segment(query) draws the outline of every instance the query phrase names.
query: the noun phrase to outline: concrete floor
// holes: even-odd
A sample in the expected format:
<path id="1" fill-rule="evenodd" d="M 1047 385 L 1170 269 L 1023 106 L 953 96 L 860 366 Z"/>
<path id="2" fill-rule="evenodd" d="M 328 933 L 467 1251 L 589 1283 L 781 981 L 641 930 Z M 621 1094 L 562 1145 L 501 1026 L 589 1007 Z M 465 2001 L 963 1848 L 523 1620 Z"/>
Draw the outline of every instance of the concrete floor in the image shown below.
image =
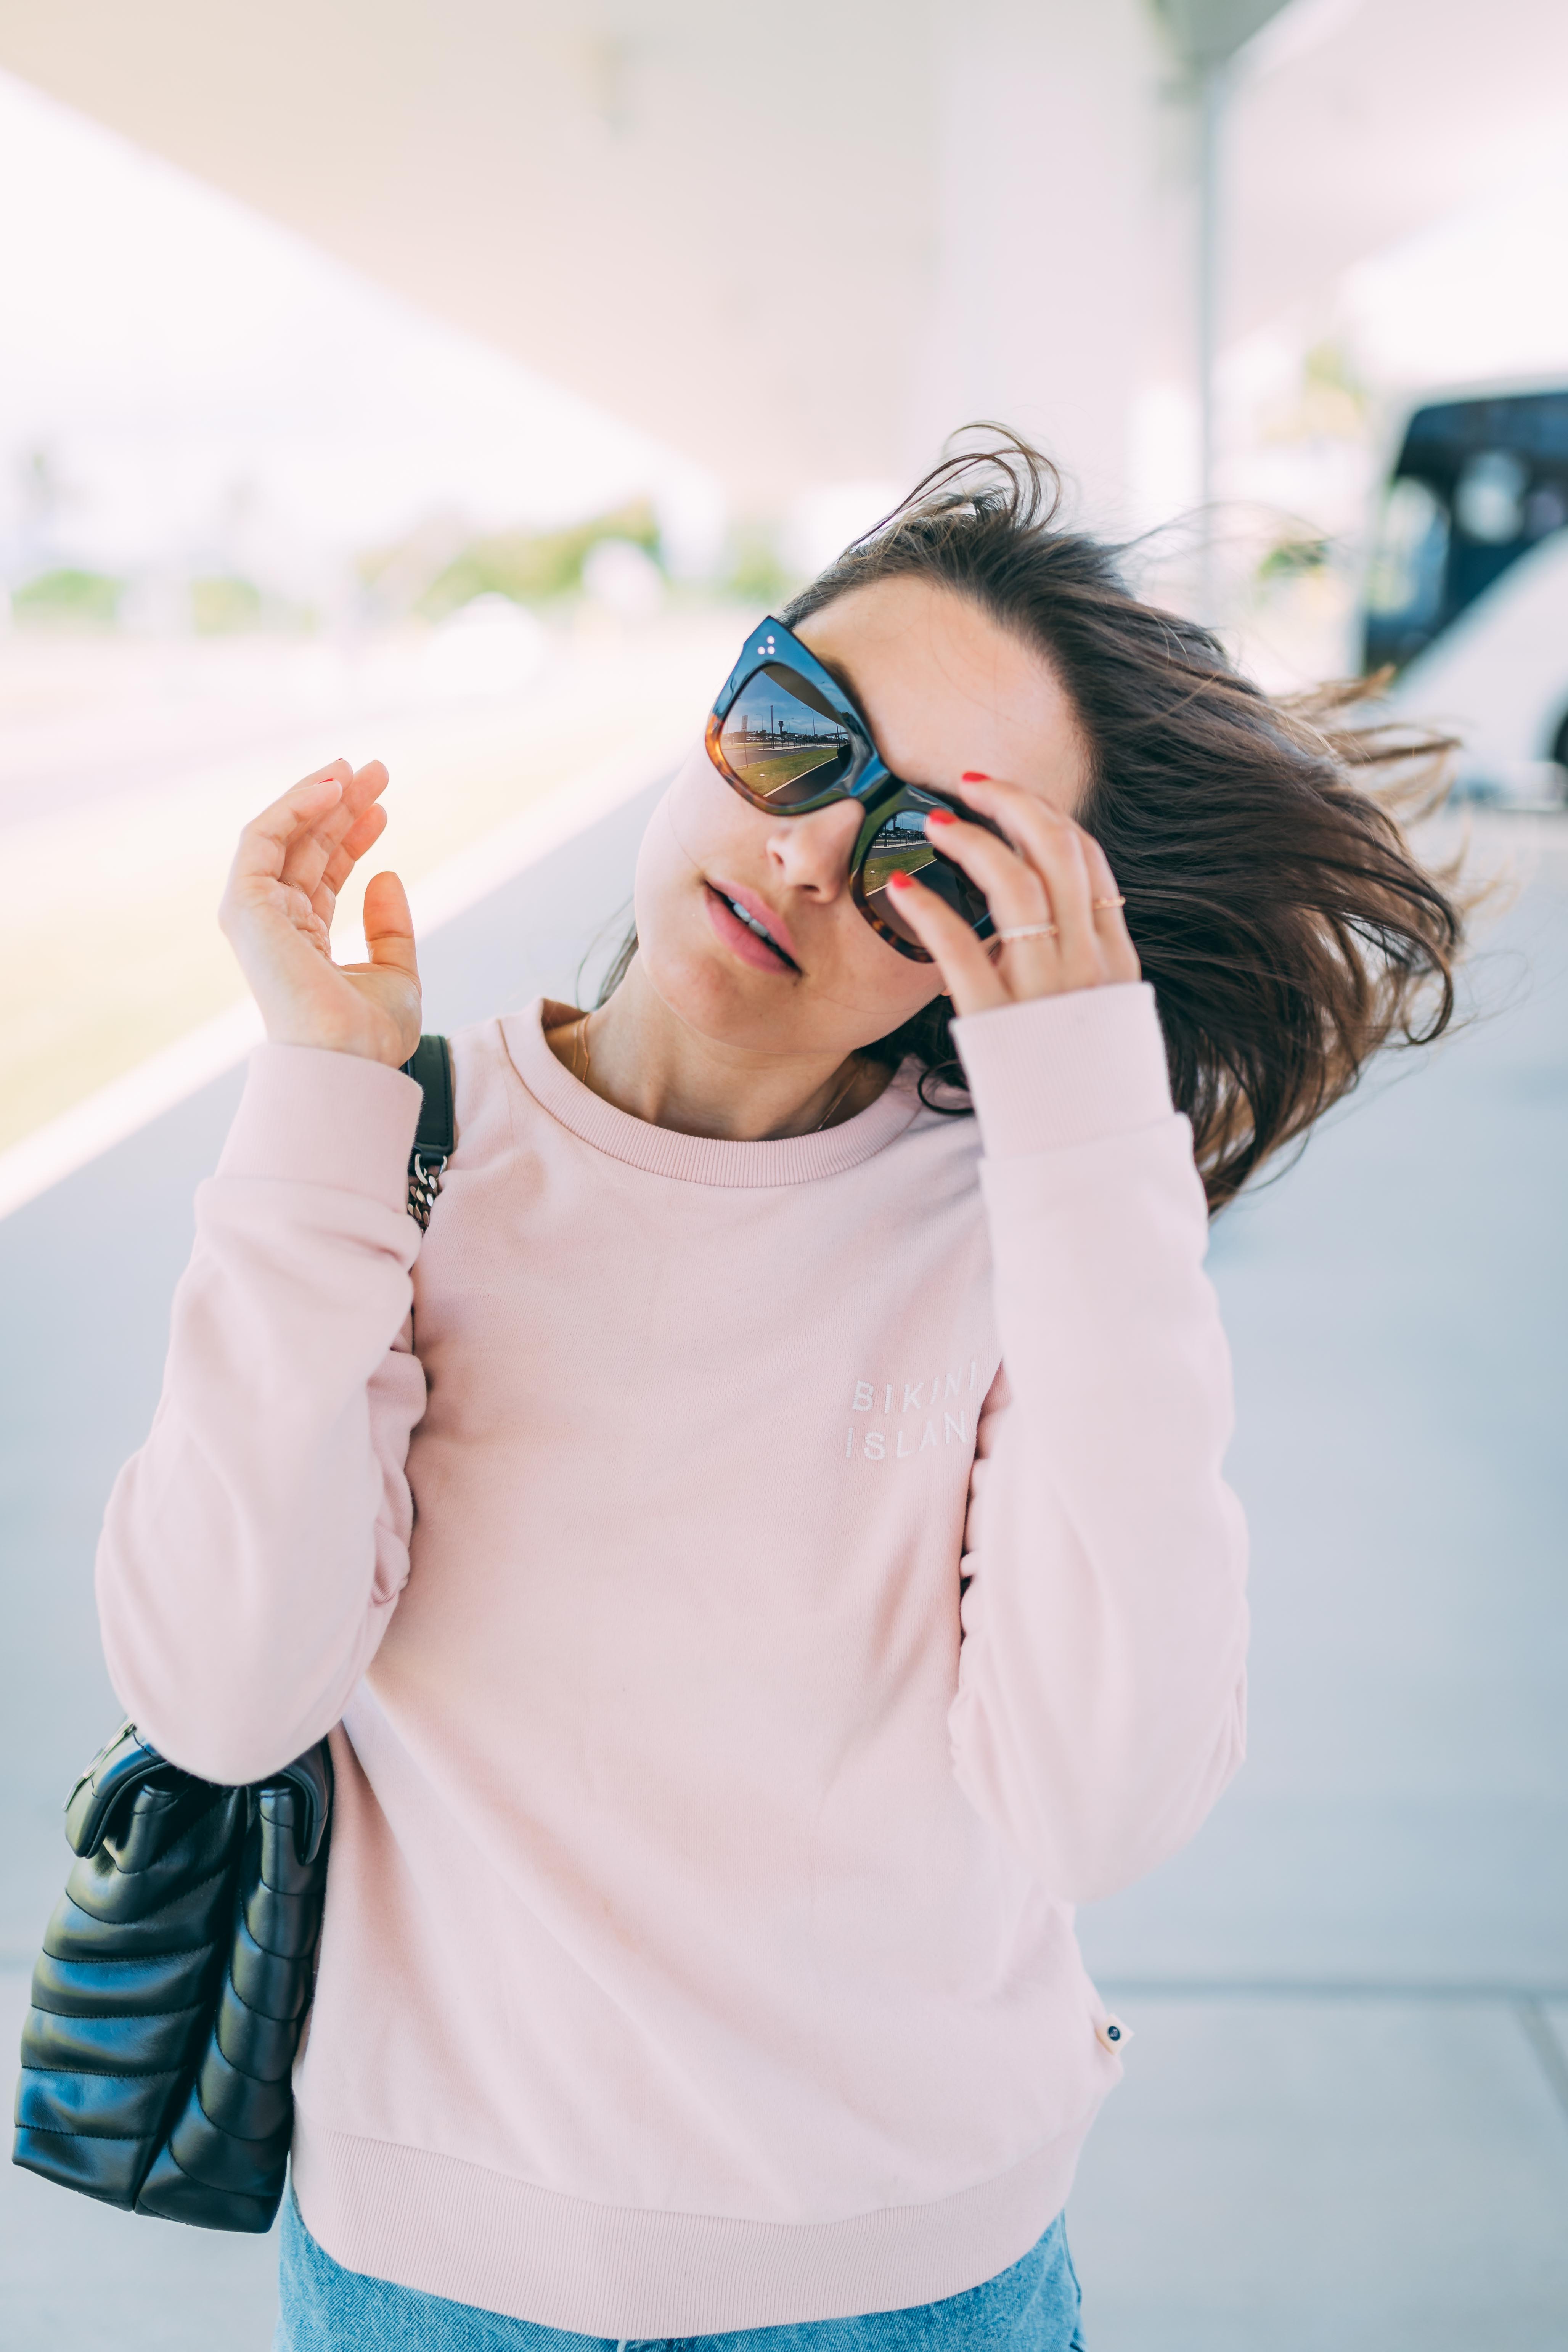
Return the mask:
<path id="1" fill-rule="evenodd" d="M 1136 2032 L 1124 2084 L 1090 2139 L 1070 2214 L 1096 2352 L 1561 2352 L 1568 2343 L 1568 1456 L 1562 1430 L 1568 1275 L 1568 858 L 1549 846 L 1535 881 L 1477 961 L 1471 992 L 1483 1018 L 1334 1118 L 1294 1171 L 1218 1221 L 1212 1259 L 1237 1359 L 1239 1427 L 1229 1464 L 1254 1532 L 1250 1762 L 1194 1845 L 1142 1885 L 1083 1915 L 1089 1962 Z"/>
<path id="2" fill-rule="evenodd" d="M 1568 856 L 1549 844 L 1539 875 L 1476 968 L 1485 1019 L 1332 1122 L 1294 1172 L 1219 1222 L 1213 1259 L 1237 1352 L 1240 1419 L 1232 1467 L 1254 1526 L 1256 1633 L 1250 1765 L 1195 1845 L 1145 1885 L 1083 1916 L 1089 1960 L 1135 2033 L 1125 2082 L 1093 2135 L 1069 2214 L 1093 2352 L 1558 2352 L 1568 2343 L 1568 1676 L 1562 1336 L 1568 1323 Z M 0 1226 L 0 1282 L 10 1337 L 0 1369 L 1 1716 L 6 1833 L 0 1854 L 0 2000 L 19 2015 L 31 1951 L 63 1872 L 58 1805 L 74 1773 L 115 1718 L 91 1623 L 91 1544 L 108 1481 L 144 1430 L 155 1395 L 168 1295 L 188 1247 L 190 1189 L 214 1157 L 238 1087 L 225 1079 Z M 174 2352 L 215 2345 L 263 2352 L 272 2324 L 269 2247 L 135 2221 L 8 2170 L 0 2175 L 0 2347 L 5 2352 Z M 588 930 L 617 897 L 641 818 L 634 806 L 428 943 L 429 1024 L 447 1027 L 545 985 L 565 993 Z"/>

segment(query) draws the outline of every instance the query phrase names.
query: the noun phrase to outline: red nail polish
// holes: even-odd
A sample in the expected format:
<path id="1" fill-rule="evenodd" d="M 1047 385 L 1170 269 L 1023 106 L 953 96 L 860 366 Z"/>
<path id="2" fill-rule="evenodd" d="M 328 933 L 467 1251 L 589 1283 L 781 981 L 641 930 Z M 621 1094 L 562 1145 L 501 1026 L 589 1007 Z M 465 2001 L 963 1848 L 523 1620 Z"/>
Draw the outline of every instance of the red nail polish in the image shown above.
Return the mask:
<path id="1" fill-rule="evenodd" d="M 912 878 L 907 873 L 896 869 L 889 876 L 887 887 L 895 891 L 906 891 L 913 887 Z"/>
<path id="2" fill-rule="evenodd" d="M 964 772 L 961 778 L 961 782 L 988 782 L 994 780 L 984 772 Z"/>
<path id="3" fill-rule="evenodd" d="M 931 824 L 940 825 L 950 825 L 959 822 L 954 813 L 943 808 L 935 808 L 928 812 L 927 822 Z"/>

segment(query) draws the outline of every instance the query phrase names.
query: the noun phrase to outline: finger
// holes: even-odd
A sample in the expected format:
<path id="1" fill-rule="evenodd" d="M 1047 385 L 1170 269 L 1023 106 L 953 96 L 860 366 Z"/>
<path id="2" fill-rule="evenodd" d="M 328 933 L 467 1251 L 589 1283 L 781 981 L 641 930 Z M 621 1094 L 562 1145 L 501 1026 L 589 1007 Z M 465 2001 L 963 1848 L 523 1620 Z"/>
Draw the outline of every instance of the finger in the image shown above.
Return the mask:
<path id="1" fill-rule="evenodd" d="M 1049 877 L 1054 862 L 1067 857 L 1069 872 L 1075 869 L 1088 837 L 1074 821 L 1034 791 L 1003 780 L 965 775 L 962 787 L 963 800 L 1001 826 L 1018 853 Z"/>
<path id="2" fill-rule="evenodd" d="M 363 929 L 372 968 L 397 970 L 416 982 L 418 977 L 414 929 L 406 894 L 398 875 L 385 871 L 374 876 L 366 887 L 363 908 Z"/>
<path id="3" fill-rule="evenodd" d="M 938 809 L 927 814 L 926 835 L 940 851 L 961 866 L 984 892 L 997 927 L 1038 924 L 1055 919 L 1043 877 L 1018 851 L 989 831 Z"/>
<path id="4" fill-rule="evenodd" d="M 359 814 L 338 846 L 338 854 L 345 857 L 351 866 L 367 851 L 386 829 L 389 814 L 382 803 L 373 803 Z"/>
<path id="5" fill-rule="evenodd" d="M 384 762 L 373 760 L 353 772 L 346 783 L 343 796 L 344 831 L 351 829 L 372 805 L 378 802 L 389 781 L 389 773 Z"/>
<path id="6" fill-rule="evenodd" d="M 993 939 L 984 954 L 1015 997 L 1047 995 L 1063 985 L 1060 938 L 1051 895 L 1040 876 L 1010 845 L 979 825 L 970 825 L 942 809 L 931 809 L 926 819 L 926 836 L 983 888 L 996 932 L 1023 931 L 1023 939 Z"/>
<path id="7" fill-rule="evenodd" d="M 386 821 L 384 810 L 367 830 L 363 829 L 388 782 L 388 771 L 378 760 L 351 773 L 341 800 L 320 823 L 299 835 L 287 853 L 282 877 L 314 895 L 324 880 L 334 896 L 354 863 L 383 832 Z M 334 877 L 331 869 L 345 847 L 351 854 Z"/>
<path id="8" fill-rule="evenodd" d="M 1023 857 L 1043 877 L 1058 930 L 1060 950 L 1077 982 L 1087 982 L 1099 974 L 1100 958 L 1091 899 L 1093 894 L 1086 852 L 1089 836 L 1071 820 L 1032 792 L 1012 783 L 965 776 L 963 791 L 973 804 L 1003 826 Z"/>
<path id="9" fill-rule="evenodd" d="M 997 934 L 986 944 L 986 955 L 1014 997 L 1053 992 L 1062 986 L 1058 929 L 1050 896 L 1039 874 L 1015 849 L 984 828 L 950 816 L 946 811 L 932 811 L 927 818 L 927 835 L 961 866 L 983 890 Z"/>
<path id="10" fill-rule="evenodd" d="M 1042 845 L 1053 833 L 1078 831 L 1073 820 L 1037 791 L 1007 780 L 966 772 L 961 781 L 959 798 L 1001 826 L 1023 855 L 1030 855 L 1036 845 Z"/>
<path id="11" fill-rule="evenodd" d="M 931 890 L 908 874 L 894 872 L 888 887 L 897 899 L 900 914 L 931 956 L 941 975 L 943 988 L 960 1015 L 994 1008 L 1011 1002 L 1011 992 L 973 930 Z"/>
<path id="12" fill-rule="evenodd" d="M 1085 856 L 1089 872 L 1094 921 L 1111 978 L 1136 981 L 1142 976 L 1140 958 L 1126 922 L 1122 899 L 1103 846 L 1091 835 L 1085 835 Z"/>
<path id="13" fill-rule="evenodd" d="M 970 772 L 961 780 L 964 799 L 1004 826 L 1043 871 L 1056 908 L 1065 961 L 1073 973 L 1085 979 L 1138 980 L 1142 966 L 1122 914 L 1121 897 L 1103 847 L 1088 830 L 1025 787 Z M 1079 859 L 1087 906 L 1079 894 Z"/>
<path id="14" fill-rule="evenodd" d="M 356 815 L 375 800 L 385 791 L 389 779 L 389 772 L 384 763 L 378 760 L 372 760 L 353 772 L 346 790 L 345 797 Z"/>
<path id="15" fill-rule="evenodd" d="M 346 762 L 340 762 L 340 771 L 345 779 L 342 798 L 312 824 L 300 831 L 287 852 L 283 878 L 298 882 L 308 890 L 313 888 L 333 852 L 359 820 L 365 808 L 384 787 L 387 773 L 379 762 L 371 763 L 380 780 L 366 786 L 367 771 L 349 772 Z"/>
<path id="16" fill-rule="evenodd" d="M 289 846 L 300 834 L 321 821 L 340 802 L 348 778 L 347 762 L 338 761 L 297 783 L 242 828 L 231 871 L 231 885 L 256 876 L 276 880 L 280 875 Z"/>
<path id="17" fill-rule="evenodd" d="M 318 899 L 323 890 L 334 899 L 355 865 L 383 834 L 388 821 L 385 808 L 376 804 L 370 807 L 356 820 L 344 838 L 333 845 L 327 859 L 317 893 Z"/>

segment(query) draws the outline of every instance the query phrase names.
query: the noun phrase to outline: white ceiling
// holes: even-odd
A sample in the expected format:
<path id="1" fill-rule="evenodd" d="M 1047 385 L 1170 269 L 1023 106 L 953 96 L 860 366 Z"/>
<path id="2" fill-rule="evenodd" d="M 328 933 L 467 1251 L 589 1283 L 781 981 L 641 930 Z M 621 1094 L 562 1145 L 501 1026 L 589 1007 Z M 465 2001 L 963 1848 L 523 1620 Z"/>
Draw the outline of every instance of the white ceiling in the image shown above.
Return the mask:
<path id="1" fill-rule="evenodd" d="M 1299 0 L 1258 44 L 1263 72 L 1241 76 L 1233 110 L 1230 164 L 1230 325 L 1243 332 L 1321 293 L 1351 265 L 1458 211 L 1536 168 L 1568 159 L 1568 7 L 1560 0 L 1494 0 L 1483 10 L 1461 0 Z M 1298 46 L 1288 37 L 1299 10 L 1303 37 Z M 1314 16 L 1322 31 L 1308 40 Z"/>
<path id="2" fill-rule="evenodd" d="M 750 15 L 719 0 L 269 0 L 266 9 L 194 0 L 0 0 L 0 64 L 280 221 L 392 289 L 716 467 L 742 502 L 773 503 L 812 482 L 900 474 L 964 415 L 999 409 L 1048 433 L 1102 483 L 1119 466 L 1125 401 L 1184 352 L 1187 132 L 1168 26 L 1137 0 L 805 0 Z M 1463 203 L 1568 134 L 1568 8 L 1550 0 L 1295 0 L 1242 56 L 1226 167 L 1231 213 L 1229 325 L 1238 332 L 1313 297 L 1352 261 Z M 1194 47 L 1223 46 L 1276 13 L 1260 0 L 1169 0 Z"/>

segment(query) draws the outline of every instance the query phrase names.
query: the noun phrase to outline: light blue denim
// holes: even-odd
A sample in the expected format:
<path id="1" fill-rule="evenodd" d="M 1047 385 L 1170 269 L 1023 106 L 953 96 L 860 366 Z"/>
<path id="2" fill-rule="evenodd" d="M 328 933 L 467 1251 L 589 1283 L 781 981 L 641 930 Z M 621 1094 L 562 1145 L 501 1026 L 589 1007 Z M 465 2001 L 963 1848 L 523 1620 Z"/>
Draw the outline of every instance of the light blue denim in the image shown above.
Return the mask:
<path id="1" fill-rule="evenodd" d="M 606 2338 L 563 2332 L 409 2289 L 347 2270 L 328 2255 L 307 2231 L 290 2189 L 282 2212 L 279 2318 L 272 2352 L 1083 2352 L 1078 2323 L 1080 2295 L 1060 2216 L 1016 2264 L 980 2286 L 920 2308 L 680 2338 Z"/>

